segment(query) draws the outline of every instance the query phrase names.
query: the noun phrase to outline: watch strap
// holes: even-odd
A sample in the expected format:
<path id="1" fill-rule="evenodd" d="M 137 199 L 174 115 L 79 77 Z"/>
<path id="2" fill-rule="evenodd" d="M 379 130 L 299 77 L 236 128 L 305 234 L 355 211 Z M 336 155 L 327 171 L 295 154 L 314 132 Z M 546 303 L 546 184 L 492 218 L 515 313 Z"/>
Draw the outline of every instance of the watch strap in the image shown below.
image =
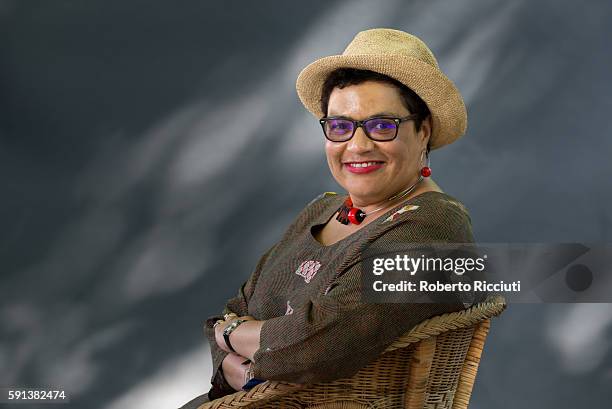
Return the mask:
<path id="1" fill-rule="evenodd" d="M 233 352 L 236 352 L 232 345 L 231 346 L 230 338 L 230 334 L 241 324 L 248 320 L 241 319 L 237 319 L 227 326 L 223 331 L 223 335 L 226 346 Z"/>

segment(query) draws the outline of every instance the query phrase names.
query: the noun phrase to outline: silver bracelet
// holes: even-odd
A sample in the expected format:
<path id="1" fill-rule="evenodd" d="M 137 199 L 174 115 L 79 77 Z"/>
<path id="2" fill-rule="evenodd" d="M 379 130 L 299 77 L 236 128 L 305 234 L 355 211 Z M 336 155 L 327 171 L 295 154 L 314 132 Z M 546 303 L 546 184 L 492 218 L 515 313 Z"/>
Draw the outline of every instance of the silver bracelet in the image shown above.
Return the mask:
<path id="1" fill-rule="evenodd" d="M 244 384 L 245 385 L 252 379 L 254 378 L 254 375 L 252 367 L 252 363 L 253 362 L 249 363 L 247 370 L 245 371 Z"/>

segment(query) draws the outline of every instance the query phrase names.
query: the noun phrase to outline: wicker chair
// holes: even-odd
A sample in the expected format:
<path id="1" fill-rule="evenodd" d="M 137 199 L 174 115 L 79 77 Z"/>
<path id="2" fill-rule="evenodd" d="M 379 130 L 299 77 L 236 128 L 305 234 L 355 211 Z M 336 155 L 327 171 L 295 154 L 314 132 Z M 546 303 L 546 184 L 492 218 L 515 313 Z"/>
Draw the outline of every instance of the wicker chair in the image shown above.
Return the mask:
<path id="1" fill-rule="evenodd" d="M 390 345 L 381 356 L 364 367 L 351 377 L 323 383 L 300 385 L 267 380 L 248 391 L 240 391 L 201 405 L 198 409 L 237 408 L 293 408 L 326 409 L 434 408 L 467 409 L 491 318 L 500 314 L 506 306 L 502 297 L 495 297 L 484 303 L 479 304 L 463 311 L 436 316 L 421 323 Z"/>

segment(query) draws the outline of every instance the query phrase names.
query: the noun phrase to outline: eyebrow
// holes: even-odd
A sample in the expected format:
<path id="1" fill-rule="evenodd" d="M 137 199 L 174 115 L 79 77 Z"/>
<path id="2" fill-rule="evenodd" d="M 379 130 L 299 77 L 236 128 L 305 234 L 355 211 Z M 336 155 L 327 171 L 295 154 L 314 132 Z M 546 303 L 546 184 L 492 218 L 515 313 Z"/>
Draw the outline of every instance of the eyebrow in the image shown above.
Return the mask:
<path id="1" fill-rule="evenodd" d="M 403 116 L 396 114 L 398 113 L 386 112 L 379 112 L 374 114 L 373 114 L 363 119 L 364 120 L 376 117 L 389 117 L 400 118 Z M 350 116 L 338 115 L 332 115 L 334 114 L 327 116 L 330 118 L 334 118 L 354 120 L 354 118 L 348 117 Z"/>

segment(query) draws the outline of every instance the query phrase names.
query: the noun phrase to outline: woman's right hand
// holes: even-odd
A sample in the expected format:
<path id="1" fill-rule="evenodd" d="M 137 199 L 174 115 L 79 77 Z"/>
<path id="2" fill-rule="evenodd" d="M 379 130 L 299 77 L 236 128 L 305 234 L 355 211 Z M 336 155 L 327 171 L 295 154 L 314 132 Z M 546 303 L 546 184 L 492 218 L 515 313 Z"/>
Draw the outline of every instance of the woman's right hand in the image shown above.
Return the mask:
<path id="1" fill-rule="evenodd" d="M 227 382 L 234 390 L 239 391 L 245 383 L 245 374 L 249 367 L 249 364 L 244 364 L 242 363 L 248 359 L 244 357 L 231 352 L 223 359 L 222 366 L 223 374 Z"/>

